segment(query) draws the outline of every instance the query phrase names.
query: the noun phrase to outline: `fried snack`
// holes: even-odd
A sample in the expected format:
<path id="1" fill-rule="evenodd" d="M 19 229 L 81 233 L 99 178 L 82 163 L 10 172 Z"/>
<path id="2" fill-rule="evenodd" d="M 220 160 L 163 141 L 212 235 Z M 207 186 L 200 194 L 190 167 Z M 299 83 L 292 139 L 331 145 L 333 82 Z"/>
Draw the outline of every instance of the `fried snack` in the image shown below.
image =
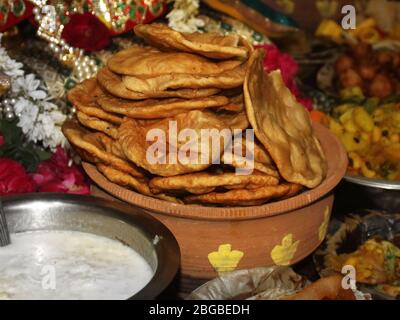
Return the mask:
<path id="1" fill-rule="evenodd" d="M 172 196 L 163 194 L 152 194 L 148 186 L 148 180 L 144 178 L 136 178 L 129 176 L 118 170 L 112 167 L 101 164 L 97 164 L 97 168 L 107 179 L 116 184 L 130 188 L 131 188 L 145 195 L 157 198 L 163 200 L 176 203 L 182 203 L 182 201 Z"/>
<path id="2" fill-rule="evenodd" d="M 212 96 L 203 98 L 189 99 L 191 100 L 174 98 L 168 99 L 149 99 L 141 101 L 133 101 L 121 99 L 108 95 L 103 95 L 97 98 L 97 102 L 105 111 L 112 112 L 124 115 L 128 117 L 140 119 L 155 119 L 169 117 L 192 110 L 219 107 L 229 104 L 229 99 L 223 96 Z"/>
<path id="3" fill-rule="evenodd" d="M 99 132 L 90 132 L 83 127 L 75 120 L 67 120 L 62 127 L 62 131 L 69 142 L 81 151 L 80 154 L 88 161 L 95 163 L 103 163 L 111 166 L 134 177 L 144 177 L 143 173 L 133 164 L 128 163 L 113 153 L 113 140 L 104 134 Z"/>
<path id="4" fill-rule="evenodd" d="M 86 114 L 79 111 L 78 112 L 77 110 L 76 115 L 80 123 L 84 126 L 91 129 L 102 132 L 106 134 L 114 139 L 117 139 L 118 135 L 118 128 L 112 124 L 106 121 L 100 119 L 96 117 L 86 115 Z"/>
<path id="5" fill-rule="evenodd" d="M 111 166 L 106 165 L 102 163 L 98 163 L 96 166 L 99 171 L 108 179 L 112 182 L 125 186 L 132 188 L 137 191 L 143 194 L 148 195 L 152 195 L 148 185 L 148 182 L 146 178 L 138 178 L 128 175 L 123 172 L 116 169 Z"/>
<path id="6" fill-rule="evenodd" d="M 233 69 L 243 63 L 239 60 L 232 60 L 217 62 L 198 56 L 191 54 L 179 52 L 172 52 L 168 53 L 159 51 L 153 48 L 145 48 L 137 46 L 132 47 L 121 51 L 111 57 L 107 62 L 107 67 L 113 72 L 122 75 L 151 77 L 171 74 L 171 69 L 176 74 L 202 75 L 204 76 L 220 74 L 225 71 Z"/>
<path id="7" fill-rule="evenodd" d="M 174 117 L 156 121 L 152 120 L 138 120 L 127 118 L 122 124 L 119 129 L 119 142 L 125 155 L 130 161 L 154 174 L 162 176 L 171 176 L 204 170 L 219 158 L 224 149 L 227 142 L 223 138 L 220 142 L 220 152 L 217 153 L 207 149 L 209 158 L 204 161 L 200 161 L 203 155 L 202 150 L 209 147 L 208 145 L 202 146 L 200 129 L 216 129 L 221 130 L 226 128 L 226 124 L 216 115 L 210 112 L 194 110 L 184 114 L 179 114 Z M 193 129 L 197 134 L 197 147 L 192 149 L 193 163 L 184 164 L 179 161 L 170 161 L 170 150 L 176 148 L 177 155 L 179 148 L 187 142 L 170 141 L 168 138 L 170 134 L 170 125 L 172 121 L 176 121 L 177 131 L 187 128 Z M 166 146 L 164 154 L 153 154 L 156 150 L 150 151 L 155 141 L 146 141 L 147 134 L 151 129 L 155 129 L 165 134 L 163 138 L 156 142 Z M 160 160 L 165 160 L 164 163 L 158 163 L 164 161 L 155 161 L 152 163 L 148 161 L 148 154 L 149 150 L 151 155 L 156 157 Z"/>
<path id="8" fill-rule="evenodd" d="M 281 298 L 283 300 L 356 300 L 356 297 L 351 289 L 343 289 L 342 282 L 343 276 L 339 275 L 335 275 L 323 278 L 322 278 L 311 284 L 301 291 L 295 294 L 290 296 L 286 296 Z"/>
<path id="9" fill-rule="evenodd" d="M 248 190 L 250 189 L 238 189 L 220 193 L 216 192 L 200 195 L 193 195 L 185 197 L 184 200 L 189 203 L 217 204 L 224 205 L 240 206 L 257 205 L 264 203 L 270 200 L 283 197 L 289 194 L 293 195 L 301 190 L 301 186 L 296 184 L 286 183 L 283 184 L 270 186 L 266 186 L 259 188 Z"/>
<path id="10" fill-rule="evenodd" d="M 144 93 L 132 91 L 126 88 L 122 81 L 121 76 L 118 75 L 112 72 L 107 68 L 103 68 L 98 72 L 97 76 L 97 80 L 106 91 L 118 97 L 126 99 L 135 100 L 141 100 L 151 98 L 171 98 L 173 97 L 190 99 L 197 98 L 205 97 L 213 95 L 219 92 L 220 90 L 215 88 L 195 89 L 183 89 L 164 91 L 159 91 L 149 92 L 145 94 Z"/>
<path id="11" fill-rule="evenodd" d="M 149 25 L 137 25 L 134 29 L 135 34 L 140 37 L 144 38 L 146 42 L 160 49 L 174 51 L 180 51 L 194 53 L 210 58 L 219 59 L 229 59 L 234 57 L 244 59 L 248 57 L 251 45 L 244 43 L 244 47 L 240 44 L 246 41 L 238 35 L 219 36 L 219 35 L 208 33 L 180 33 L 172 29 L 165 25 L 156 23 Z"/>
<path id="12" fill-rule="evenodd" d="M 244 189 L 253 189 L 268 185 L 278 185 L 279 181 L 276 177 L 269 176 L 263 173 L 255 172 L 249 175 L 238 175 L 233 172 L 214 173 L 208 172 L 201 172 L 197 173 L 193 173 L 169 177 L 156 177 L 150 180 L 150 188 L 155 193 L 171 190 L 181 190 L 199 194 L 199 190 L 211 192 L 215 187 L 240 187 Z"/>
<path id="13" fill-rule="evenodd" d="M 164 92 L 169 90 L 184 89 L 200 89 L 213 88 L 226 89 L 235 88 L 241 86 L 243 83 L 247 67 L 246 63 L 232 69 L 217 74 L 205 75 L 171 73 L 167 74 L 151 76 L 123 76 L 122 81 L 126 88 L 132 91 L 139 92 L 146 94 L 151 94 L 155 92 Z"/>
<path id="14" fill-rule="evenodd" d="M 326 160 L 320 144 L 313 132 L 310 118 L 306 110 L 298 103 L 284 83 L 280 71 L 274 71 L 269 74 L 265 73 L 263 66 L 263 60 L 265 51 L 257 48 L 251 56 L 244 86 L 245 103 L 248 117 L 257 137 L 265 147 L 276 164 L 282 177 L 289 182 L 296 183 L 312 188 L 320 184 L 327 172 Z"/>
<path id="15" fill-rule="evenodd" d="M 265 163 L 254 161 L 253 164 L 253 169 L 274 177 L 279 177 L 279 173 L 273 165 L 269 165 Z M 246 160 L 239 156 L 233 155 L 232 159 L 227 160 L 227 155 L 228 154 L 224 153 L 222 160 L 224 164 L 227 164 L 235 168 L 240 169 L 248 169 L 248 166 L 246 166 Z"/>
<path id="16" fill-rule="evenodd" d="M 279 179 L 279 174 L 272 160 L 265 149 L 258 141 L 254 141 L 254 147 L 252 151 L 248 145 L 247 147 L 246 139 L 242 138 L 241 140 L 233 139 L 233 150 L 227 149 L 225 150 L 222 159 L 223 163 L 231 166 L 237 168 L 245 169 L 249 167 L 249 163 L 252 159 L 253 163 L 253 169 L 275 177 Z M 237 143 L 241 143 L 242 151 L 241 155 L 235 153 L 234 151 L 237 147 Z"/>
<path id="17" fill-rule="evenodd" d="M 221 112 L 217 114 L 217 116 L 224 124 L 225 122 L 225 128 L 228 128 L 232 130 L 239 129 L 243 130 L 249 128 L 250 124 L 248 120 L 248 118 L 245 111 L 237 112 L 239 113 L 233 112 Z"/>
<path id="18" fill-rule="evenodd" d="M 80 111 L 88 116 L 93 116 L 97 118 L 117 124 L 119 124 L 122 122 L 122 118 L 116 115 L 108 113 L 103 110 L 97 105 L 96 100 L 99 96 L 103 95 L 103 91 L 97 83 L 97 81 L 94 77 L 83 81 L 82 83 L 78 84 L 72 89 L 67 93 L 67 97 L 70 102 Z"/>
<path id="19" fill-rule="evenodd" d="M 240 93 L 240 94 L 232 96 L 227 104 L 222 106 L 219 108 L 217 109 L 220 110 L 234 112 L 243 112 L 244 110 L 244 101 L 243 94 Z"/>

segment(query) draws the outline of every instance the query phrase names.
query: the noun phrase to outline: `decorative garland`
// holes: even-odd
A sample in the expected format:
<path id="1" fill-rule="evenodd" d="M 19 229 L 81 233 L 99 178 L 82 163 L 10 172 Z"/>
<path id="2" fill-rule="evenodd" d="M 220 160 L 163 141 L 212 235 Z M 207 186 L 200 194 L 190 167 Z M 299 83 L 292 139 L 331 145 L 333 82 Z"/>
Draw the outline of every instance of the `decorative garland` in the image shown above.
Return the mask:
<path id="1" fill-rule="evenodd" d="M 54 151 L 57 146 L 65 146 L 66 140 L 61 131 L 61 126 L 67 117 L 52 101 L 52 97 L 48 95 L 48 92 L 44 83 L 33 74 L 25 74 L 22 64 L 10 58 L 6 51 L 1 45 L 1 35 L 0 37 L 0 71 L 9 77 L 11 81 L 11 87 L 5 98 L 1 101 L 1 105 L 5 119 L 12 121 L 17 115 L 18 119 L 17 126 L 21 128 L 28 141 L 35 143 L 42 143 L 44 148 L 49 148 Z"/>
<path id="2" fill-rule="evenodd" d="M 169 26 L 173 29 L 180 32 L 185 32 L 192 33 L 197 31 L 205 25 L 204 21 L 198 18 L 200 4 L 200 0 L 175 0 L 174 3 L 173 8 L 167 16 L 169 22 Z"/>

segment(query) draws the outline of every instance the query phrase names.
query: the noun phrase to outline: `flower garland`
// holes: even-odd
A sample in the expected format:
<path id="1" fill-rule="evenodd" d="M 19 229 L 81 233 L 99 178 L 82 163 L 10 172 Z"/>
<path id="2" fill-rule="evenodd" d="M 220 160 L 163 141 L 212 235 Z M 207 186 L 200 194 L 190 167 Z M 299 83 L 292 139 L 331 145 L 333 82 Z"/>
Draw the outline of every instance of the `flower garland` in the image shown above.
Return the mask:
<path id="1" fill-rule="evenodd" d="M 173 29 L 180 32 L 185 32 L 192 33 L 200 30 L 198 29 L 204 26 L 205 22 L 197 17 L 199 12 L 200 0 L 175 0 L 173 8 L 167 16 L 169 22 L 169 26 Z"/>
<path id="2" fill-rule="evenodd" d="M 36 143 L 42 143 L 44 148 L 49 148 L 53 151 L 59 146 L 66 146 L 66 140 L 61 131 L 61 126 L 67 116 L 61 112 L 55 104 L 51 102 L 52 98 L 48 93 L 44 83 L 33 74 L 25 74 L 22 64 L 10 58 L 6 51 L 1 45 L 1 34 L 0 37 L 0 71 L 11 78 L 11 89 L 6 98 L 1 102 L 7 119 L 12 120 L 17 115 L 19 119 L 17 126 L 21 128 L 28 141 Z"/>

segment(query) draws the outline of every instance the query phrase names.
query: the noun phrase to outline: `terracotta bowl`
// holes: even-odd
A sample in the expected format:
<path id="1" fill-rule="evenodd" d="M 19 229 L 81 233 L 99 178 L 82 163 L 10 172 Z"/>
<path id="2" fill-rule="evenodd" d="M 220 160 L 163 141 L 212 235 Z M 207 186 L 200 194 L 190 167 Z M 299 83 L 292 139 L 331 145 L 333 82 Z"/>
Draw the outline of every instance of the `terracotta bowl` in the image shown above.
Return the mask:
<path id="1" fill-rule="evenodd" d="M 328 162 L 328 171 L 326 179 L 315 189 L 309 190 L 289 199 L 251 207 L 209 207 L 198 205 L 188 205 L 171 203 L 142 195 L 110 182 L 90 164 L 84 162 L 83 166 L 90 178 L 107 192 L 117 198 L 146 210 L 170 229 L 178 241 L 181 251 L 181 275 L 180 292 L 189 292 L 204 282 L 217 276 L 220 272 L 278 265 L 291 265 L 306 257 L 316 249 L 325 237 L 334 198 L 332 190 L 344 176 L 347 165 L 346 153 L 340 142 L 329 130 L 318 124 L 314 124 L 314 129 L 321 143 Z"/>

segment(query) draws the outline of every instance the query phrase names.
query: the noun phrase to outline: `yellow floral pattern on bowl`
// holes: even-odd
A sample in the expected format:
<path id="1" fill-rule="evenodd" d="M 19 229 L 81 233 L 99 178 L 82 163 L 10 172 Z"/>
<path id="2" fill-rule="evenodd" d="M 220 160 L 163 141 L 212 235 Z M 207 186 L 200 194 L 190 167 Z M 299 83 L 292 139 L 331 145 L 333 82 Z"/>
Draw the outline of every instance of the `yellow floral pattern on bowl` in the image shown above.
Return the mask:
<path id="1" fill-rule="evenodd" d="M 323 221 L 320 226 L 318 236 L 320 241 L 322 241 L 325 237 L 328 229 L 329 221 L 330 216 L 329 207 L 326 207 L 325 211 L 324 212 L 324 216 Z"/>
<path id="2" fill-rule="evenodd" d="M 234 271 L 238 265 L 244 254 L 242 251 L 236 250 L 232 250 L 232 244 L 223 244 L 218 247 L 218 251 L 215 251 L 208 254 L 208 260 L 215 270 L 219 273 L 225 272 Z"/>
<path id="3" fill-rule="evenodd" d="M 281 266 L 288 266 L 293 258 L 297 250 L 300 240 L 293 242 L 293 234 L 288 234 L 283 237 L 281 244 L 276 245 L 272 250 L 271 253 L 271 257 L 275 264 Z"/>

